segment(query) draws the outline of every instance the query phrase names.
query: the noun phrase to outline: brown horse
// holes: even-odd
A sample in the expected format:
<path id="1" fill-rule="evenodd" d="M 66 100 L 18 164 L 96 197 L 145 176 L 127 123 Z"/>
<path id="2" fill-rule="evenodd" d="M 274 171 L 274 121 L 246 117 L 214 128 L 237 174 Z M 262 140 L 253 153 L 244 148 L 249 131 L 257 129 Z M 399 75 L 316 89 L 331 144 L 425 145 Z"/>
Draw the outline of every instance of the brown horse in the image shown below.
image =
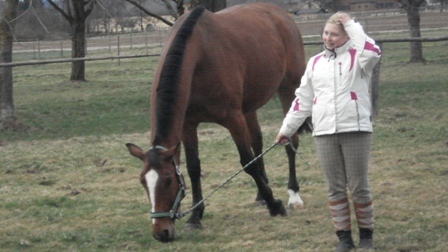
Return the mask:
<path id="1" fill-rule="evenodd" d="M 180 17 L 168 35 L 152 85 L 151 102 L 151 140 L 152 148 L 147 152 L 132 144 L 127 144 L 130 153 L 144 162 L 140 180 L 148 195 L 151 204 L 152 230 L 153 236 L 159 241 L 170 241 L 174 239 L 174 223 L 184 191 L 183 178 L 177 167 L 180 156 L 180 142 L 184 146 L 187 170 L 190 178 L 194 206 L 203 199 L 201 185 L 201 170 L 198 149 L 197 126 L 202 122 L 211 122 L 219 124 L 228 129 L 238 149 L 241 166 L 247 164 L 262 152 L 262 135 L 255 111 L 262 106 L 278 92 L 285 113 L 289 108 L 305 68 L 303 45 L 300 33 L 296 25 L 286 12 L 273 4 L 257 3 L 231 7 L 213 14 L 200 6 Z M 287 214 L 282 201 L 275 199 L 265 174 L 263 161 L 260 159 L 244 169 L 254 180 L 258 188 L 258 197 L 263 200 L 272 216 Z M 287 148 L 290 170 L 290 178 L 288 186 L 293 195 L 290 203 L 300 207 L 301 201 L 298 192 L 299 188 L 296 180 L 294 152 Z M 201 228 L 201 220 L 204 210 L 204 204 L 200 203 L 192 212 L 185 226 L 190 229 Z M 298 139 L 296 134 L 291 140 L 297 148 Z"/>

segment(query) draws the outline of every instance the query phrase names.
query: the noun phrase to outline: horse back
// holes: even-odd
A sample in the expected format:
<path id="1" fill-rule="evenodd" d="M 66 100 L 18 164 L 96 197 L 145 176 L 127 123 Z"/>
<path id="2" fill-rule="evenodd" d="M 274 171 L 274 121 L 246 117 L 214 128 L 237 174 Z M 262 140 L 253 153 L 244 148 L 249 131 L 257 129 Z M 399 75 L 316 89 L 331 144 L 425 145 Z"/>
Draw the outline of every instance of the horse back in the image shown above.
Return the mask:
<path id="1" fill-rule="evenodd" d="M 191 97 L 194 105 L 194 99 L 201 104 L 206 100 L 210 100 L 211 106 L 219 100 L 230 108 L 239 108 L 247 112 L 256 110 L 267 102 L 282 85 L 297 88 L 304 70 L 305 63 L 301 36 L 296 24 L 287 13 L 275 5 L 262 3 L 235 6 L 216 13 L 206 11 L 198 21 L 186 52 L 197 61 L 192 78 L 193 90 L 197 90 Z M 207 99 L 200 95 L 205 94 Z"/>
<path id="2" fill-rule="evenodd" d="M 151 112 L 151 122 L 153 126 L 156 120 L 153 115 L 157 114 L 159 125 L 168 125 L 172 121 L 184 114 L 189 118 L 198 122 L 217 122 L 222 121 L 235 112 L 249 113 L 254 111 L 262 106 L 281 88 L 293 91 L 300 83 L 300 78 L 303 73 L 305 64 L 304 59 L 303 46 L 299 30 L 289 14 L 273 4 L 261 3 L 234 6 L 216 13 L 212 13 L 206 10 L 198 14 L 197 9 L 183 16 L 176 22 L 167 38 L 158 69 L 155 75 L 152 88 L 152 111 L 156 100 L 159 108 L 170 107 L 170 103 L 175 105 L 172 110 L 173 114 L 168 116 L 165 111 L 158 113 Z M 176 41 L 184 27 L 194 15 L 199 15 L 190 34 L 186 40 L 182 50 L 182 58 L 175 60 L 180 66 L 175 78 L 171 78 L 171 84 L 162 84 L 162 69 L 171 69 L 171 61 L 166 58 Z M 162 107 L 160 86 L 175 86 L 177 95 L 165 101 Z M 177 125 L 182 125 L 183 118 L 177 121 Z M 167 118 L 166 122 L 162 122 L 161 118 Z"/>

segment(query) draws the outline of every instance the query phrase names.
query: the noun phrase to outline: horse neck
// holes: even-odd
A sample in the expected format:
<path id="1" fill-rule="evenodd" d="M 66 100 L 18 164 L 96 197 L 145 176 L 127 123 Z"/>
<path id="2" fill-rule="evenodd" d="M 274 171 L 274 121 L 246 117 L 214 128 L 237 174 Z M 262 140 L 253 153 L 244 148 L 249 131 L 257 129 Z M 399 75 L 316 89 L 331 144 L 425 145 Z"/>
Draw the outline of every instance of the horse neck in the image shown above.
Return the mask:
<path id="1" fill-rule="evenodd" d="M 193 74 L 195 63 L 193 63 L 187 55 L 183 62 L 190 62 L 187 64 L 183 64 L 177 83 L 171 83 L 171 85 L 175 85 L 177 86 L 175 99 L 164 101 L 167 103 L 173 104 L 173 109 L 170 118 L 170 124 L 159 128 L 155 127 L 151 127 L 151 141 L 153 145 L 161 145 L 168 148 L 178 144 L 182 139 L 183 125 L 185 120 L 186 112 L 190 98 Z M 158 117 L 156 112 L 157 108 L 156 105 L 159 98 L 157 95 L 157 83 L 153 83 L 151 100 L 153 101 L 151 105 L 151 125 L 161 125 L 160 120 L 165 120 Z M 191 55 L 189 52 L 188 55 Z"/>
<path id="2" fill-rule="evenodd" d="M 182 138 L 182 131 L 191 91 L 191 83 L 198 58 L 197 54 L 198 50 L 198 40 L 194 38 L 193 32 L 195 25 L 205 9 L 203 8 L 196 8 L 182 21 L 177 23 L 169 36 L 169 43 L 165 45 L 170 49 L 164 51 L 157 71 L 156 78 L 152 86 L 151 119 L 152 125 L 156 127 L 153 133 L 153 144 L 159 144 L 166 141 L 169 146 L 179 143 Z"/>

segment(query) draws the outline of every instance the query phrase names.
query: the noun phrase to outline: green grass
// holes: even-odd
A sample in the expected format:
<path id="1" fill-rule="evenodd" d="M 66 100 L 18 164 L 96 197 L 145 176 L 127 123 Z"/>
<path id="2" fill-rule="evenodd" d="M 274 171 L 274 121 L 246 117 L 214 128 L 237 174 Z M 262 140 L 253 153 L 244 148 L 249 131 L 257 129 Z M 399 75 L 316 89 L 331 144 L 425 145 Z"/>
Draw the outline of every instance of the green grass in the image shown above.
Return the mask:
<path id="1" fill-rule="evenodd" d="M 302 136 L 300 149 L 309 166 L 298 160 L 298 172 L 305 208 L 301 210 L 290 210 L 288 217 L 270 217 L 266 208 L 254 205 L 256 188 L 250 177 L 242 173 L 207 201 L 203 222 L 204 230 L 188 232 L 183 229 L 186 218 L 176 222 L 177 238 L 173 243 L 163 244 L 152 239 L 148 212 L 150 206 L 138 179 L 141 163 L 127 153 L 124 143 L 132 142 L 146 149 L 149 145 L 149 90 L 157 58 L 128 60 L 88 62 L 86 70 L 87 83 L 69 82 L 70 64 L 62 64 L 14 68 L 14 79 L 16 114 L 19 120 L 29 127 L 27 131 L 0 131 L 0 251 L 263 251 L 331 251 L 336 241 L 327 207 L 324 184 L 315 155 L 311 135 Z M 370 176 L 375 203 L 376 219 L 375 243 L 378 251 L 445 251 L 448 246 L 448 184 L 448 148 L 447 115 L 448 99 L 447 42 L 424 43 L 425 64 L 408 64 L 408 44 L 384 44 L 380 80 L 379 115 L 375 118 Z M 207 194 L 240 169 L 237 152 L 227 131 L 215 125 L 203 124 L 199 132 L 204 194 Z M 264 157 L 274 195 L 286 202 L 287 164 L 282 148 L 275 148 Z M 283 118 L 279 102 L 273 98 L 259 113 L 266 146 L 271 145 Z M 188 195 L 183 202 L 183 210 L 190 204 L 192 196 Z M 311 46 L 307 48 L 307 58 L 319 48 Z M 181 168 L 186 173 L 183 162 Z"/>
<path id="2" fill-rule="evenodd" d="M 8 139 L 12 137 L 19 139 L 40 138 L 59 138 L 83 135 L 105 135 L 115 133 L 130 133 L 143 130 L 149 125 L 148 114 L 150 76 L 153 72 L 153 68 L 157 61 L 156 57 L 134 60 L 122 60 L 119 67 L 117 62 L 86 62 L 86 76 L 87 82 L 69 82 L 66 74 L 70 71 L 70 63 L 51 65 L 16 68 L 14 79 L 16 115 L 22 122 L 32 128 L 26 134 L 2 134 Z M 87 69 L 95 69 L 93 73 Z"/>

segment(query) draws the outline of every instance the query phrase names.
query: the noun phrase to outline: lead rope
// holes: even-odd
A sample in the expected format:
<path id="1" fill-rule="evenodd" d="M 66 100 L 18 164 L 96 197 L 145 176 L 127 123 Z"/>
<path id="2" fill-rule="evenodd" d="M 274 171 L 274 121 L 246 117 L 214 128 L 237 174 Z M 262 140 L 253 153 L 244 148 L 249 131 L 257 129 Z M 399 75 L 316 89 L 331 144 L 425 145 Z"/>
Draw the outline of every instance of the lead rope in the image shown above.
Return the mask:
<path id="1" fill-rule="evenodd" d="M 179 212 L 175 216 L 179 219 L 189 214 L 201 204 L 209 198 L 220 189 L 243 171 L 250 165 L 262 157 L 277 145 L 280 145 L 280 144 L 274 143 L 262 153 L 256 157 L 242 168 L 230 177 L 225 181 L 218 187 L 210 193 L 204 198 L 193 206 L 186 210 L 187 211 Z M 289 143 L 283 144 L 285 146 L 289 145 L 294 152 L 300 157 L 305 164 L 309 167 L 309 164 L 296 149 L 291 142 L 287 142 Z"/>

